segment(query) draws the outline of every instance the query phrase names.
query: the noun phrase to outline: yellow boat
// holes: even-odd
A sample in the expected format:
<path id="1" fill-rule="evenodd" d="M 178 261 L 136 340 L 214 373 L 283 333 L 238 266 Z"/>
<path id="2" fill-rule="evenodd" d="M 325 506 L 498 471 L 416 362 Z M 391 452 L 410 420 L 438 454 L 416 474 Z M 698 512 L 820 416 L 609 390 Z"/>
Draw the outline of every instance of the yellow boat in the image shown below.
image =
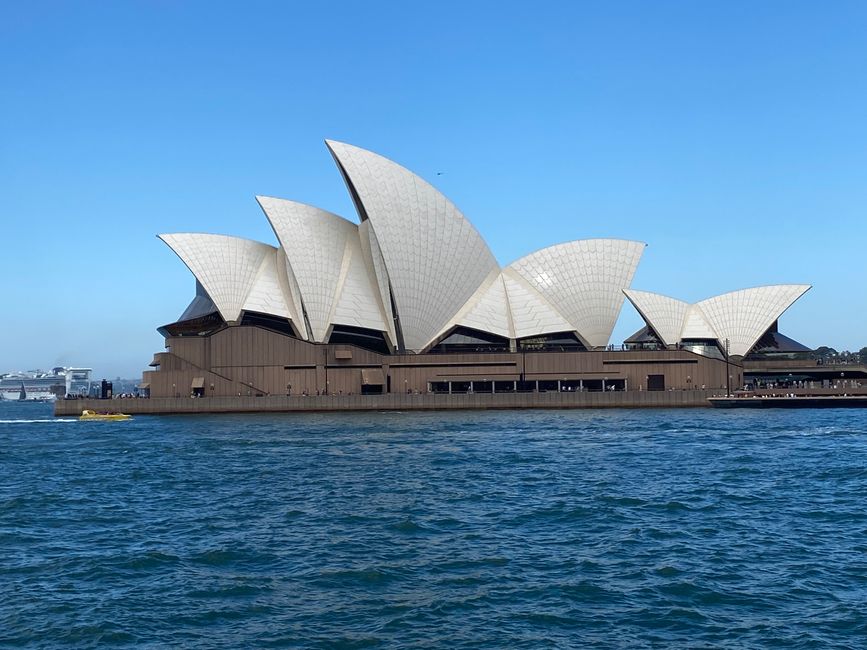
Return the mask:
<path id="1" fill-rule="evenodd" d="M 83 410 L 79 419 L 82 420 L 111 421 L 122 421 L 131 419 L 131 415 L 119 413 L 98 413 L 91 410 Z"/>

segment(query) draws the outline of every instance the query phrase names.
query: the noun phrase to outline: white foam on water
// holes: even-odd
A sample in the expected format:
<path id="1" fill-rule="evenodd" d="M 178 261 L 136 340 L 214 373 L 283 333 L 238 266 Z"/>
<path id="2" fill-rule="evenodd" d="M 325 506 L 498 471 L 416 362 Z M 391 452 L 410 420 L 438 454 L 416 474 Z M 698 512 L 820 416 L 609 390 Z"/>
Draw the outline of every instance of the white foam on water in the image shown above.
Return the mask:
<path id="1" fill-rule="evenodd" d="M 64 423 L 79 422 L 75 419 L 17 419 L 15 420 L 0 420 L 0 424 L 10 424 L 33 423 Z"/>

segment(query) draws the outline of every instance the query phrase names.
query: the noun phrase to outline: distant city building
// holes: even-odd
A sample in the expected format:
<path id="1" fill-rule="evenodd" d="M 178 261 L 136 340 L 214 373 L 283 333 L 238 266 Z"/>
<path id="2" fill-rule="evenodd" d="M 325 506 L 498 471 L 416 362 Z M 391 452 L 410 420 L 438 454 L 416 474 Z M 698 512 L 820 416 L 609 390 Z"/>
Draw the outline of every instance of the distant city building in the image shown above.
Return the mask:
<path id="1" fill-rule="evenodd" d="M 91 368 L 75 368 L 55 367 L 51 371 L 33 370 L 24 372 L 18 371 L 0 375 L 0 399 L 11 401 L 53 401 L 58 398 L 67 395 L 80 395 L 85 396 L 89 394 Z"/>

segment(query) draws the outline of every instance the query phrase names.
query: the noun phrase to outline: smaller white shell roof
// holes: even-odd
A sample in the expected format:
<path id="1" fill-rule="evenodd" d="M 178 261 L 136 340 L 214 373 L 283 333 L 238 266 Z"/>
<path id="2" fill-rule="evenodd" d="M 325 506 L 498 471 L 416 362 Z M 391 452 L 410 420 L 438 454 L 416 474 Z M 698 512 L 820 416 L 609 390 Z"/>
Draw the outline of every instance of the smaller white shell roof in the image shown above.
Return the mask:
<path id="1" fill-rule="evenodd" d="M 697 303 L 710 326 L 717 332 L 720 341 L 729 340 L 729 350 L 731 355 L 744 356 L 749 352 L 759 339 L 786 310 L 811 287 L 807 285 L 792 284 L 764 286 L 740 290 L 713 297 Z"/>
<path id="2" fill-rule="evenodd" d="M 624 298 L 622 291 L 629 286 L 646 245 L 642 242 L 613 239 L 587 239 L 564 243 L 539 250 L 512 263 L 508 268 L 520 276 L 565 317 L 588 347 L 603 347 L 607 345 L 621 309 Z"/>
<path id="3" fill-rule="evenodd" d="M 696 339 L 718 339 L 726 337 L 720 337 L 708 322 L 698 304 L 690 305 L 686 312 L 680 337 L 681 340 Z"/>
<path id="4" fill-rule="evenodd" d="M 676 345 L 680 339 L 686 314 L 689 307 L 688 303 L 658 294 L 630 289 L 623 289 L 624 293 L 640 314 L 666 345 Z"/>
<path id="5" fill-rule="evenodd" d="M 630 290 L 624 292 L 645 320 L 663 340 L 669 346 L 688 339 L 716 339 L 722 347 L 725 341 L 729 340 L 729 353 L 733 356 L 746 356 L 760 338 L 789 307 L 809 289 L 810 285 L 791 284 L 756 287 L 731 292 L 710 298 L 691 305 L 659 294 Z"/>
<path id="6" fill-rule="evenodd" d="M 191 271 L 226 321 L 238 321 L 243 309 L 248 309 L 292 318 L 293 314 L 283 292 L 273 290 L 277 272 L 277 249 L 267 244 L 237 237 L 197 233 L 159 234 L 160 238 L 172 249 Z"/>

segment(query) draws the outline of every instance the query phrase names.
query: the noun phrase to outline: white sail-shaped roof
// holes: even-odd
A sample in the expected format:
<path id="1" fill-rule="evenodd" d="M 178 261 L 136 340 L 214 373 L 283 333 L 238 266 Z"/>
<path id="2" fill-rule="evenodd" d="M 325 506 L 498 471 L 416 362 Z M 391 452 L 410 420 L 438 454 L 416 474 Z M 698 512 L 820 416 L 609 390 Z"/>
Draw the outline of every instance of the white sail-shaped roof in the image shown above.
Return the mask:
<path id="1" fill-rule="evenodd" d="M 729 340 L 729 353 L 733 356 L 745 356 L 785 310 L 809 289 L 811 285 L 775 285 L 740 290 L 713 297 L 691 305 L 684 302 L 656 294 L 628 289 L 624 292 L 650 327 L 660 336 L 666 345 L 673 345 L 685 340 L 708 339 L 717 340 L 722 349 Z"/>
<path id="2" fill-rule="evenodd" d="M 505 287 L 503 278 L 501 273 L 495 273 L 491 281 L 482 286 L 475 296 L 468 303 L 468 307 L 464 313 L 458 320 L 458 324 L 473 329 L 490 332 L 506 338 L 514 338 L 514 331 L 511 321 L 509 302 Z"/>
<path id="3" fill-rule="evenodd" d="M 574 326 L 549 302 L 513 269 L 507 267 L 502 273 L 503 280 L 507 293 L 514 335 L 516 339 L 558 332 L 571 331 L 575 330 Z"/>
<path id="4" fill-rule="evenodd" d="M 289 291 L 283 278 L 281 262 L 282 256 L 279 250 L 269 246 L 269 250 L 265 256 L 248 295 L 243 306 L 243 310 L 257 312 L 284 317 L 293 320 L 299 329 L 303 327 L 297 316 L 297 312 L 293 309 Z"/>
<path id="5" fill-rule="evenodd" d="M 508 298 L 501 272 L 494 271 L 436 337 L 433 341 L 438 341 L 457 325 L 495 334 L 507 338 L 514 338 L 514 329 L 512 325 Z"/>
<path id="6" fill-rule="evenodd" d="M 392 343 L 390 324 L 380 302 L 373 272 L 365 261 L 357 230 L 355 236 L 348 240 L 343 263 L 343 270 L 338 290 L 339 294 L 331 320 L 332 324 L 347 325 L 384 332 Z"/>
<path id="7" fill-rule="evenodd" d="M 372 272 L 379 294 L 380 306 L 386 317 L 387 332 L 391 341 L 396 342 L 397 338 L 394 326 L 394 316 L 391 303 L 390 290 L 390 284 L 381 250 L 369 220 L 365 220 L 358 227 L 363 256 L 369 272 Z"/>
<path id="8" fill-rule="evenodd" d="M 709 323 L 717 333 L 720 342 L 729 339 L 729 353 L 734 356 L 744 356 L 749 352 L 759 339 L 788 308 L 809 289 L 811 285 L 772 285 L 741 290 L 720 295 L 697 303 Z"/>
<path id="9" fill-rule="evenodd" d="M 382 311 L 373 275 L 365 264 L 357 225 L 339 216 L 312 206 L 287 200 L 261 196 L 257 199 L 270 222 L 286 254 L 289 265 L 300 290 L 302 303 L 315 341 L 326 342 L 331 324 L 341 324 L 388 332 L 387 318 Z"/>
<path id="10" fill-rule="evenodd" d="M 680 336 L 680 340 L 718 339 L 720 338 L 708 322 L 703 313 L 699 305 L 694 304 L 689 306 L 685 316 Z"/>
<path id="11" fill-rule="evenodd" d="M 629 286 L 645 247 L 645 243 L 612 239 L 589 239 L 564 243 L 540 250 L 514 262 L 509 267 L 527 282 L 565 317 L 589 348 L 607 346 L 625 297 L 621 291 Z"/>
<path id="12" fill-rule="evenodd" d="M 663 295 L 631 289 L 624 289 L 624 293 L 647 323 L 666 345 L 675 345 L 679 342 L 689 304 Z"/>
<path id="13" fill-rule="evenodd" d="M 298 316 L 294 319 L 297 331 L 304 340 L 309 340 L 309 334 L 304 321 L 303 312 L 303 306 L 301 300 L 301 292 L 285 251 L 282 246 L 278 250 L 277 258 L 278 269 L 277 274 L 284 291 L 288 297 L 287 303 L 291 306 L 292 312 Z"/>
<path id="14" fill-rule="evenodd" d="M 454 204 L 428 183 L 405 168 L 382 156 L 345 143 L 326 141 L 346 181 L 362 219 L 370 220 L 384 260 L 406 349 L 419 351 L 429 344 L 475 293 L 492 272 L 499 270 L 499 266 L 482 238 Z"/>
<path id="15" fill-rule="evenodd" d="M 273 291 L 273 279 L 277 272 L 277 249 L 264 243 L 230 236 L 194 233 L 178 233 L 159 236 L 178 256 L 191 271 L 226 321 L 237 321 L 245 308 L 292 318 L 293 314 L 285 295 Z M 262 296 L 268 294 L 267 300 Z"/>

